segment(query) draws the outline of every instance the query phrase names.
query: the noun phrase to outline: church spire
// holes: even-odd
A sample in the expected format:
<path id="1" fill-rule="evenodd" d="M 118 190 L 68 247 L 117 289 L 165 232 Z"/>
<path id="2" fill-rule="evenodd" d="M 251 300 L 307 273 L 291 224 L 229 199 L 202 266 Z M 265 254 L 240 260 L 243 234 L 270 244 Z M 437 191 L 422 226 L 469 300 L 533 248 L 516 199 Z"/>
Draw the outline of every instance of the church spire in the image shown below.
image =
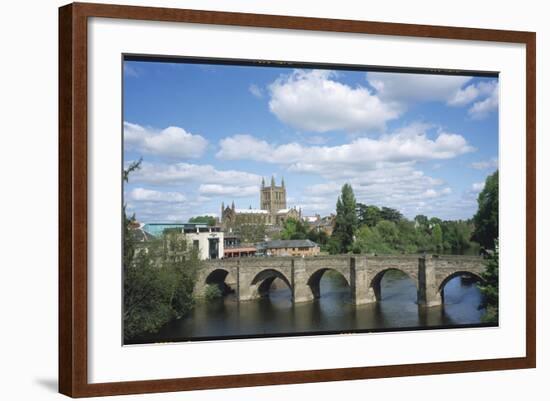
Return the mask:
<path id="1" fill-rule="evenodd" d="M 282 187 L 284 188 L 285 187 L 284 178 L 285 177 L 282 177 L 281 184 Z"/>
<path id="2" fill-rule="evenodd" d="M 235 205 L 233 200 L 232 203 L 231 207 L 234 212 L 235 210 Z"/>
<path id="3" fill-rule="evenodd" d="M 275 180 L 273 175 L 272 174 L 271 183 L 271 187 L 275 187 Z"/>
<path id="4" fill-rule="evenodd" d="M 264 177 L 262 177 L 261 186 L 263 189 L 265 186 L 265 181 Z"/>

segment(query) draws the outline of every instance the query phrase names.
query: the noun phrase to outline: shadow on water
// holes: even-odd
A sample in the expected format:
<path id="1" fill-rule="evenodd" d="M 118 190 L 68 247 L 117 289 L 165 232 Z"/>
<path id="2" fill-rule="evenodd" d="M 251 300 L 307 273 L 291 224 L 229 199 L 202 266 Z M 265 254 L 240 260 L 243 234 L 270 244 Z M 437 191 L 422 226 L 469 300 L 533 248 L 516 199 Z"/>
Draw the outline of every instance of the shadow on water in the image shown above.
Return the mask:
<path id="1" fill-rule="evenodd" d="M 475 283 L 465 281 L 459 277 L 450 280 L 445 287 L 445 305 L 427 308 L 418 306 L 416 302 L 417 292 L 415 282 L 403 272 L 391 270 L 384 274 L 380 283 L 380 299 L 376 303 L 358 306 L 353 305 L 349 285 L 341 275 L 330 272 L 324 274 L 320 281 L 320 298 L 310 302 L 293 304 L 290 289 L 281 279 L 275 279 L 266 296 L 253 301 L 239 302 L 234 293 L 215 300 L 199 302 L 194 309 L 187 317 L 169 322 L 158 333 L 144 336 L 130 343 L 140 343 L 163 342 L 231 337 L 277 335 L 293 333 L 345 332 L 361 330 L 390 330 L 425 327 L 458 326 L 479 324 L 484 311 L 477 309 L 483 297 Z"/>

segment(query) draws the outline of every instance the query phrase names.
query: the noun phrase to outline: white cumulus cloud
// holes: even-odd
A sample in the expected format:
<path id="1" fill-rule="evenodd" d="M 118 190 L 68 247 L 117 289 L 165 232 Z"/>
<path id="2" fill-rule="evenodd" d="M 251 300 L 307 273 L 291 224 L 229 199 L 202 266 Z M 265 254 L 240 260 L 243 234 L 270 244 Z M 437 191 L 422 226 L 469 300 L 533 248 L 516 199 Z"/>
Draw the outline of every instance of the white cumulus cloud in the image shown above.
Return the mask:
<path id="1" fill-rule="evenodd" d="M 493 158 L 489 160 L 484 160 L 470 163 L 470 167 L 479 170 L 493 169 L 498 168 L 498 160 L 497 158 Z"/>
<path id="2" fill-rule="evenodd" d="M 259 186 L 242 186 L 234 185 L 212 184 L 201 184 L 199 188 L 199 192 L 201 195 L 210 196 L 237 197 L 245 197 L 254 196 L 259 193 Z"/>
<path id="3" fill-rule="evenodd" d="M 384 102 L 365 87 L 351 87 L 336 80 L 337 74 L 331 71 L 314 70 L 310 71 L 296 70 L 289 75 L 280 77 L 269 86 L 270 98 L 269 105 L 270 111 L 282 121 L 300 130 L 318 132 L 324 132 L 338 130 L 353 132 L 379 130 L 383 130 L 387 121 L 398 118 L 402 111 L 401 106 L 391 102 Z"/>
<path id="4" fill-rule="evenodd" d="M 490 94 L 482 100 L 477 101 L 469 108 L 468 113 L 471 118 L 475 120 L 480 120 L 485 118 L 492 112 L 498 110 L 499 100 L 499 89 L 497 84 L 492 86 Z"/>
<path id="5" fill-rule="evenodd" d="M 441 132 L 433 139 L 428 136 L 426 132 L 430 126 L 423 124 L 413 124 L 392 134 L 384 135 L 377 139 L 362 137 L 355 139 L 351 143 L 335 146 L 306 146 L 296 143 L 290 143 L 278 145 L 269 143 L 249 135 L 237 135 L 222 139 L 220 143 L 220 149 L 216 156 L 221 159 L 232 160 L 251 160 L 267 162 L 283 165 L 293 171 L 300 172 L 317 173 L 325 176 L 344 173 L 349 170 L 355 172 L 378 168 L 384 163 L 414 163 L 419 161 L 449 159 L 475 150 L 466 140 L 463 136 L 453 133 Z"/>
<path id="6" fill-rule="evenodd" d="M 199 182 L 205 184 L 220 184 L 233 183 L 237 182 L 243 186 L 259 185 L 261 181 L 261 176 L 243 171 L 233 170 L 219 170 L 211 165 L 202 165 L 186 163 L 157 163 L 143 162 L 141 168 L 133 173 L 130 179 L 131 183 L 143 183 L 155 185 L 171 185 L 180 184 L 188 182 Z"/>
<path id="7" fill-rule="evenodd" d="M 250 84 L 248 90 L 249 88 L 249 92 L 255 97 L 258 98 L 262 98 L 263 96 L 263 91 L 259 86 L 255 84 Z"/>
<path id="8" fill-rule="evenodd" d="M 124 144 L 129 148 L 139 152 L 178 159 L 198 158 L 202 156 L 208 145 L 208 141 L 200 135 L 196 135 L 189 133 L 182 128 L 173 126 L 160 130 L 154 130 L 135 124 L 128 122 L 124 122 Z"/>
<path id="9" fill-rule="evenodd" d="M 479 182 L 477 183 L 473 183 L 472 186 L 472 190 L 477 192 L 481 191 L 484 187 L 485 186 L 485 182 Z"/>
<path id="10" fill-rule="evenodd" d="M 389 101 L 400 101 L 404 102 L 417 101 L 439 101 L 446 102 L 454 96 L 461 88 L 465 84 L 473 78 L 466 76 L 407 73 L 367 72 L 367 80 L 370 85 L 376 89 L 376 93 L 382 100 Z"/>
<path id="11" fill-rule="evenodd" d="M 167 192 L 147 189 L 139 187 L 131 190 L 128 195 L 128 199 L 132 201 L 141 202 L 182 202 L 186 200 L 185 195 L 177 192 Z"/>

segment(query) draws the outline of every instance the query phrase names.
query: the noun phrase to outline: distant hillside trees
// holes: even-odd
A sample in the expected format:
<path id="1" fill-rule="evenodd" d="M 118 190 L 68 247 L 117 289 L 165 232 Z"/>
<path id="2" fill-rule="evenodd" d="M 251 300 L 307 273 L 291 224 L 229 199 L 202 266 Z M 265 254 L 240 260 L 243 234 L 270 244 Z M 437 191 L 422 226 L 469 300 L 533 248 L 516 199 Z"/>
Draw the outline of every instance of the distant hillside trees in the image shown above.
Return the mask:
<path id="1" fill-rule="evenodd" d="M 344 184 L 336 206 L 337 211 L 333 233 L 328 241 L 327 248 L 330 254 L 349 253 L 377 253 L 381 254 L 402 253 L 440 252 L 461 254 L 468 252 L 475 253 L 479 245 L 471 240 L 474 229 L 474 224 L 472 220 L 441 220 L 440 218 L 417 215 L 412 221 L 407 219 L 396 209 L 384 206 L 380 207 L 356 202 L 352 187 L 348 184 Z"/>

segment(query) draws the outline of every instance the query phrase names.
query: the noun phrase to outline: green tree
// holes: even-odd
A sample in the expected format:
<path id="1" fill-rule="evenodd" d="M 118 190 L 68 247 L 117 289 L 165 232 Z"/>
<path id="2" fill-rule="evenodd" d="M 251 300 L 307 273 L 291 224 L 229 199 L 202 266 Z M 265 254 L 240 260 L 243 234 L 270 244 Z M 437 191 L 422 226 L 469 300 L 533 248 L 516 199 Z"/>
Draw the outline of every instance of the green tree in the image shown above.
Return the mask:
<path id="1" fill-rule="evenodd" d="M 391 221 L 383 220 L 376 225 L 375 230 L 380 236 L 383 242 L 388 246 L 393 249 L 395 249 L 399 242 L 399 232 L 395 223 Z"/>
<path id="2" fill-rule="evenodd" d="M 266 236 L 266 228 L 265 224 L 239 224 L 234 227 L 235 232 L 240 235 L 242 242 L 247 243 L 252 243 L 264 241 Z"/>
<path id="3" fill-rule="evenodd" d="M 485 281 L 478 285 L 484 297 L 480 308 L 485 308 L 486 310 L 482 320 L 493 323 L 498 323 L 499 307 L 499 252 L 498 239 L 495 241 L 494 252 L 487 261 L 485 270 L 480 277 Z"/>
<path id="4" fill-rule="evenodd" d="M 308 233 L 308 239 L 318 244 L 322 247 L 328 244 L 329 238 L 328 234 L 324 231 L 322 230 L 318 231 L 314 229 L 311 229 Z"/>
<path id="5" fill-rule="evenodd" d="M 135 242 L 132 233 L 132 224 L 135 220 L 135 216 L 127 217 L 125 204 L 123 210 L 124 217 L 123 258 L 124 285 L 123 304 L 124 338 L 127 340 L 148 332 L 154 332 L 171 319 L 180 317 L 189 312 L 193 305 L 193 291 L 200 262 L 197 250 L 187 246 L 185 239 L 173 233 L 165 233 L 161 239 L 151 240 L 145 243 L 141 242 Z M 123 171 L 123 178 L 125 182 L 129 181 L 130 174 L 140 168 L 141 160 L 130 164 L 128 168 Z"/>
<path id="6" fill-rule="evenodd" d="M 376 229 L 377 228 L 371 228 L 366 225 L 362 225 L 358 230 L 356 236 L 356 240 L 353 246 L 353 253 L 359 254 L 360 253 L 374 253 L 385 254 L 394 252 L 392 248 L 385 243 L 380 235 Z"/>
<path id="7" fill-rule="evenodd" d="M 190 223 L 201 223 L 206 224 L 209 226 L 215 226 L 216 224 L 216 218 L 212 216 L 204 215 L 202 216 L 198 216 L 192 217 L 187 221 Z"/>
<path id="8" fill-rule="evenodd" d="M 124 266 L 124 339 L 130 339 L 138 335 L 156 331 L 174 316 L 171 304 L 174 286 L 170 272 L 157 266 L 151 252 L 143 249 L 137 251 L 131 263 Z"/>
<path id="9" fill-rule="evenodd" d="M 345 183 L 342 188 L 341 194 L 338 198 L 336 206 L 336 211 L 335 224 L 332 236 L 331 247 L 328 252 L 335 253 L 347 253 L 351 251 L 354 240 L 354 235 L 357 228 L 356 201 L 351 185 Z"/>
<path id="10" fill-rule="evenodd" d="M 439 224 L 435 224 L 432 228 L 431 239 L 432 237 L 432 243 L 435 248 L 438 252 L 442 250 L 443 242 L 443 236 L 441 227 Z"/>
<path id="11" fill-rule="evenodd" d="M 308 230 L 306 225 L 300 220 L 292 218 L 287 218 L 283 225 L 283 228 L 280 235 L 282 239 L 288 240 L 293 239 L 308 239 Z"/>
<path id="12" fill-rule="evenodd" d="M 403 215 L 397 210 L 392 208 L 386 207 L 382 207 L 380 211 L 380 216 L 382 220 L 385 220 L 396 223 L 402 219 L 403 219 Z"/>
<path id="13" fill-rule="evenodd" d="M 370 227 L 374 227 L 381 219 L 381 213 L 380 209 L 376 206 L 372 205 L 366 205 L 361 203 L 357 203 L 357 209 L 358 223 L 361 227 L 361 225 L 366 225 Z"/>
<path id="14" fill-rule="evenodd" d="M 424 215 L 416 215 L 414 219 L 417 229 L 427 232 L 429 231 L 430 225 L 428 217 Z"/>
<path id="15" fill-rule="evenodd" d="M 494 245 L 498 235 L 499 201 L 499 175 L 498 170 L 488 177 L 485 182 L 485 186 L 478 196 L 478 210 L 473 219 L 475 227 L 472 237 L 473 240 L 477 242 L 486 249 L 491 249 Z"/>

